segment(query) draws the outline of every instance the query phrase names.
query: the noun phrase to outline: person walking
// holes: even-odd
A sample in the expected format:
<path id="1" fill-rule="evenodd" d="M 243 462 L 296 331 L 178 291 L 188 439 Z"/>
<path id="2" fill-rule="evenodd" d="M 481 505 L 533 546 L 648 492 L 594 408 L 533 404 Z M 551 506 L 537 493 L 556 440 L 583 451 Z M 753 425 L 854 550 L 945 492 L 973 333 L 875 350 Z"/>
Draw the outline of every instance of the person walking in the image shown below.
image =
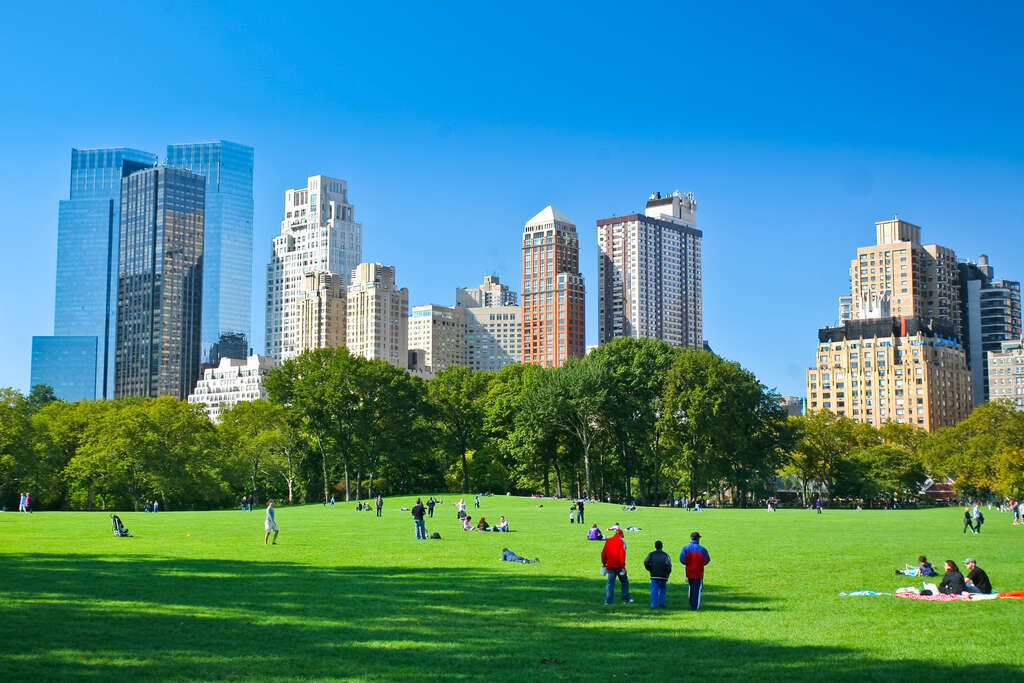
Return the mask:
<path id="1" fill-rule="evenodd" d="M 972 533 L 978 534 L 974 527 L 970 508 L 965 505 L 964 514 L 964 522 L 963 533 L 966 534 L 969 528 Z"/>
<path id="2" fill-rule="evenodd" d="M 984 515 L 977 502 L 972 509 L 972 518 L 974 525 L 975 534 L 980 534 L 982 524 L 984 523 Z"/>
<path id="3" fill-rule="evenodd" d="M 427 504 L 428 515 L 431 519 L 433 517 L 434 509 L 436 501 L 432 496 L 428 499 Z"/>
<path id="4" fill-rule="evenodd" d="M 691 610 L 695 611 L 699 609 L 700 605 L 704 573 L 704 567 L 711 561 L 708 551 L 699 543 L 701 536 L 696 530 L 690 534 L 691 542 L 682 548 L 680 555 L 680 562 L 685 565 L 687 578 L 689 586 L 689 601 Z"/>
<path id="5" fill-rule="evenodd" d="M 670 556 L 662 550 L 663 546 L 661 539 L 654 543 L 655 550 L 648 554 L 644 561 L 644 565 L 650 575 L 650 605 L 652 609 L 666 607 L 666 601 L 667 581 L 672 570 Z"/>
<path id="6" fill-rule="evenodd" d="M 379 493 L 375 500 L 376 514 L 377 518 L 382 516 L 383 499 Z"/>
<path id="7" fill-rule="evenodd" d="M 274 500 L 270 499 L 266 508 L 265 525 L 265 538 L 264 542 L 266 546 L 272 531 L 274 535 L 272 544 L 276 544 L 276 540 L 279 532 L 279 528 L 275 520 Z"/>
<path id="8" fill-rule="evenodd" d="M 25 503 L 26 499 L 26 493 L 19 493 L 19 501 L 18 512 L 26 512 L 26 507 Z"/>
<path id="9" fill-rule="evenodd" d="M 481 496 L 477 495 L 474 498 L 474 507 L 476 508 L 480 508 L 480 497 Z"/>
<path id="10" fill-rule="evenodd" d="M 411 513 L 414 519 L 414 522 L 417 540 L 423 540 L 427 539 L 427 532 L 424 519 L 424 514 L 425 512 L 423 504 L 420 498 L 417 498 L 415 505 L 412 508 Z"/>
<path id="11" fill-rule="evenodd" d="M 247 498 L 244 494 L 241 500 L 241 510 L 244 511 L 246 510 L 247 502 Z"/>
<path id="12" fill-rule="evenodd" d="M 330 504 L 331 508 L 334 508 L 335 506 L 335 497 L 333 494 L 330 499 Z"/>
<path id="13" fill-rule="evenodd" d="M 576 523 L 581 524 L 585 523 L 584 514 L 584 501 L 581 497 L 581 499 L 577 500 L 576 519 Z"/>
<path id="14" fill-rule="evenodd" d="M 605 605 L 611 604 L 614 596 L 615 579 L 618 578 L 621 585 L 621 595 L 624 603 L 630 603 L 635 602 L 630 595 L 628 579 L 626 569 L 625 545 L 622 529 L 616 525 L 613 533 L 606 541 L 601 553 L 602 571 L 607 577 L 605 592 Z"/>

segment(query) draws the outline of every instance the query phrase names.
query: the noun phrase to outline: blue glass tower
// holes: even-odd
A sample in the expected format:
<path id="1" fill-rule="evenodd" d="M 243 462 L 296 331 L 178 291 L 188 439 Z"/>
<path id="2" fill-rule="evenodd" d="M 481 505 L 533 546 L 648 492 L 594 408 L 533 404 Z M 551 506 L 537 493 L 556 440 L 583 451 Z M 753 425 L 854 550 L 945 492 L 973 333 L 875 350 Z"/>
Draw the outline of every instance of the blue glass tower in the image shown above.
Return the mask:
<path id="1" fill-rule="evenodd" d="M 221 140 L 212 142 L 171 145 L 167 147 L 167 166 L 185 169 L 206 178 L 205 223 L 202 282 L 203 286 L 201 345 L 203 363 L 216 365 L 221 357 L 247 358 L 251 335 L 253 201 L 253 147 Z"/>
<path id="2" fill-rule="evenodd" d="M 133 172 L 153 165 L 157 160 L 154 154 L 128 148 L 72 149 L 69 199 L 60 202 L 59 210 L 54 329 L 54 337 L 37 337 L 33 339 L 32 382 L 52 384 L 58 398 L 69 400 L 113 397 L 116 327 L 118 260 L 122 178 Z M 87 367 L 88 347 L 87 337 L 94 338 L 94 359 L 91 369 Z"/>

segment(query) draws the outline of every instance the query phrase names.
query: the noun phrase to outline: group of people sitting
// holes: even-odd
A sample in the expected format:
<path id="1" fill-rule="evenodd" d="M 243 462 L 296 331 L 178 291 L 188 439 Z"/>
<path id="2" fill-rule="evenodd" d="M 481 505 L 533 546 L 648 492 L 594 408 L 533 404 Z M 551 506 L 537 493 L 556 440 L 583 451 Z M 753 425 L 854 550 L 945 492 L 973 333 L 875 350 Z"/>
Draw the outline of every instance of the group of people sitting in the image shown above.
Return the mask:
<path id="1" fill-rule="evenodd" d="M 509 523 L 502 515 L 498 524 L 491 526 L 483 516 L 474 526 L 471 516 L 466 515 L 462 519 L 463 531 L 509 532 Z"/>
<path id="2" fill-rule="evenodd" d="M 958 595 L 962 593 L 972 593 L 989 594 L 993 592 L 991 583 L 985 571 L 978 566 L 974 558 L 968 557 L 963 561 L 969 573 L 965 578 L 954 561 L 948 559 L 944 563 L 944 574 L 941 581 L 937 587 L 940 593 Z M 937 577 L 938 575 L 932 564 L 928 562 L 926 556 L 922 555 L 918 559 L 920 564 L 916 566 L 906 565 L 905 570 L 896 570 L 896 574 L 927 577 Z"/>

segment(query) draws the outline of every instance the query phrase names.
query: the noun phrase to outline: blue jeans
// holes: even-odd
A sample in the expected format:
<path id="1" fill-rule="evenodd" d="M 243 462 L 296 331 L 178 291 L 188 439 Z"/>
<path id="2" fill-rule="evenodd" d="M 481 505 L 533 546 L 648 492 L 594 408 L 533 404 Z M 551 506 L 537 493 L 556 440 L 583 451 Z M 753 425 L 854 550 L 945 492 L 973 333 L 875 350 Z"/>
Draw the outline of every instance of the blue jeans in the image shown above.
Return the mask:
<path id="1" fill-rule="evenodd" d="M 420 519 L 414 519 L 415 526 L 416 530 L 416 539 L 427 539 L 427 532 L 424 520 Z"/>
<path id="2" fill-rule="evenodd" d="M 621 584 L 621 592 L 622 600 L 626 602 L 630 600 L 629 584 L 626 572 L 623 568 L 618 570 L 607 570 L 607 581 L 605 591 L 605 604 L 611 604 L 614 596 L 614 588 L 616 576 L 618 577 Z"/>
<path id="3" fill-rule="evenodd" d="M 663 579 L 651 579 L 650 584 L 650 604 L 651 608 L 661 607 L 665 607 L 666 601 L 667 580 Z"/>

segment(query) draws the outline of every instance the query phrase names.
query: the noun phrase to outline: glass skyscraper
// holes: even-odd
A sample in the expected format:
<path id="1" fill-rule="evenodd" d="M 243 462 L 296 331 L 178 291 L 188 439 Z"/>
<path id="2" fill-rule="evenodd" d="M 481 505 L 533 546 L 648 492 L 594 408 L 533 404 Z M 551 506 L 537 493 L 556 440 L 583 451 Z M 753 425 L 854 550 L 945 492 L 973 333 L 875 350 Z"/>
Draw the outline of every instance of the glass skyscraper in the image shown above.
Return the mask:
<path id="1" fill-rule="evenodd" d="M 203 289 L 204 215 L 206 182 L 203 177 L 182 169 L 158 166 L 135 172 L 122 180 L 117 308 L 115 398 L 126 396 L 174 396 L 184 400 L 195 386 L 200 374 L 200 336 Z"/>
<path id="2" fill-rule="evenodd" d="M 201 341 L 203 363 L 216 365 L 221 357 L 243 359 L 247 357 L 251 338 L 252 254 L 253 216 L 253 148 L 222 140 L 210 142 L 172 145 L 167 146 L 167 165 L 205 176 L 205 228 L 202 277 L 203 289 Z"/>
<path id="3" fill-rule="evenodd" d="M 60 202 L 58 226 L 54 337 L 34 337 L 32 359 L 32 383 L 52 385 L 58 398 L 69 400 L 113 397 L 118 254 L 122 178 L 132 172 L 154 165 L 157 157 L 147 152 L 126 148 L 72 149 L 69 199 Z M 92 367 L 88 367 L 88 343 L 84 337 L 94 338 Z"/>

